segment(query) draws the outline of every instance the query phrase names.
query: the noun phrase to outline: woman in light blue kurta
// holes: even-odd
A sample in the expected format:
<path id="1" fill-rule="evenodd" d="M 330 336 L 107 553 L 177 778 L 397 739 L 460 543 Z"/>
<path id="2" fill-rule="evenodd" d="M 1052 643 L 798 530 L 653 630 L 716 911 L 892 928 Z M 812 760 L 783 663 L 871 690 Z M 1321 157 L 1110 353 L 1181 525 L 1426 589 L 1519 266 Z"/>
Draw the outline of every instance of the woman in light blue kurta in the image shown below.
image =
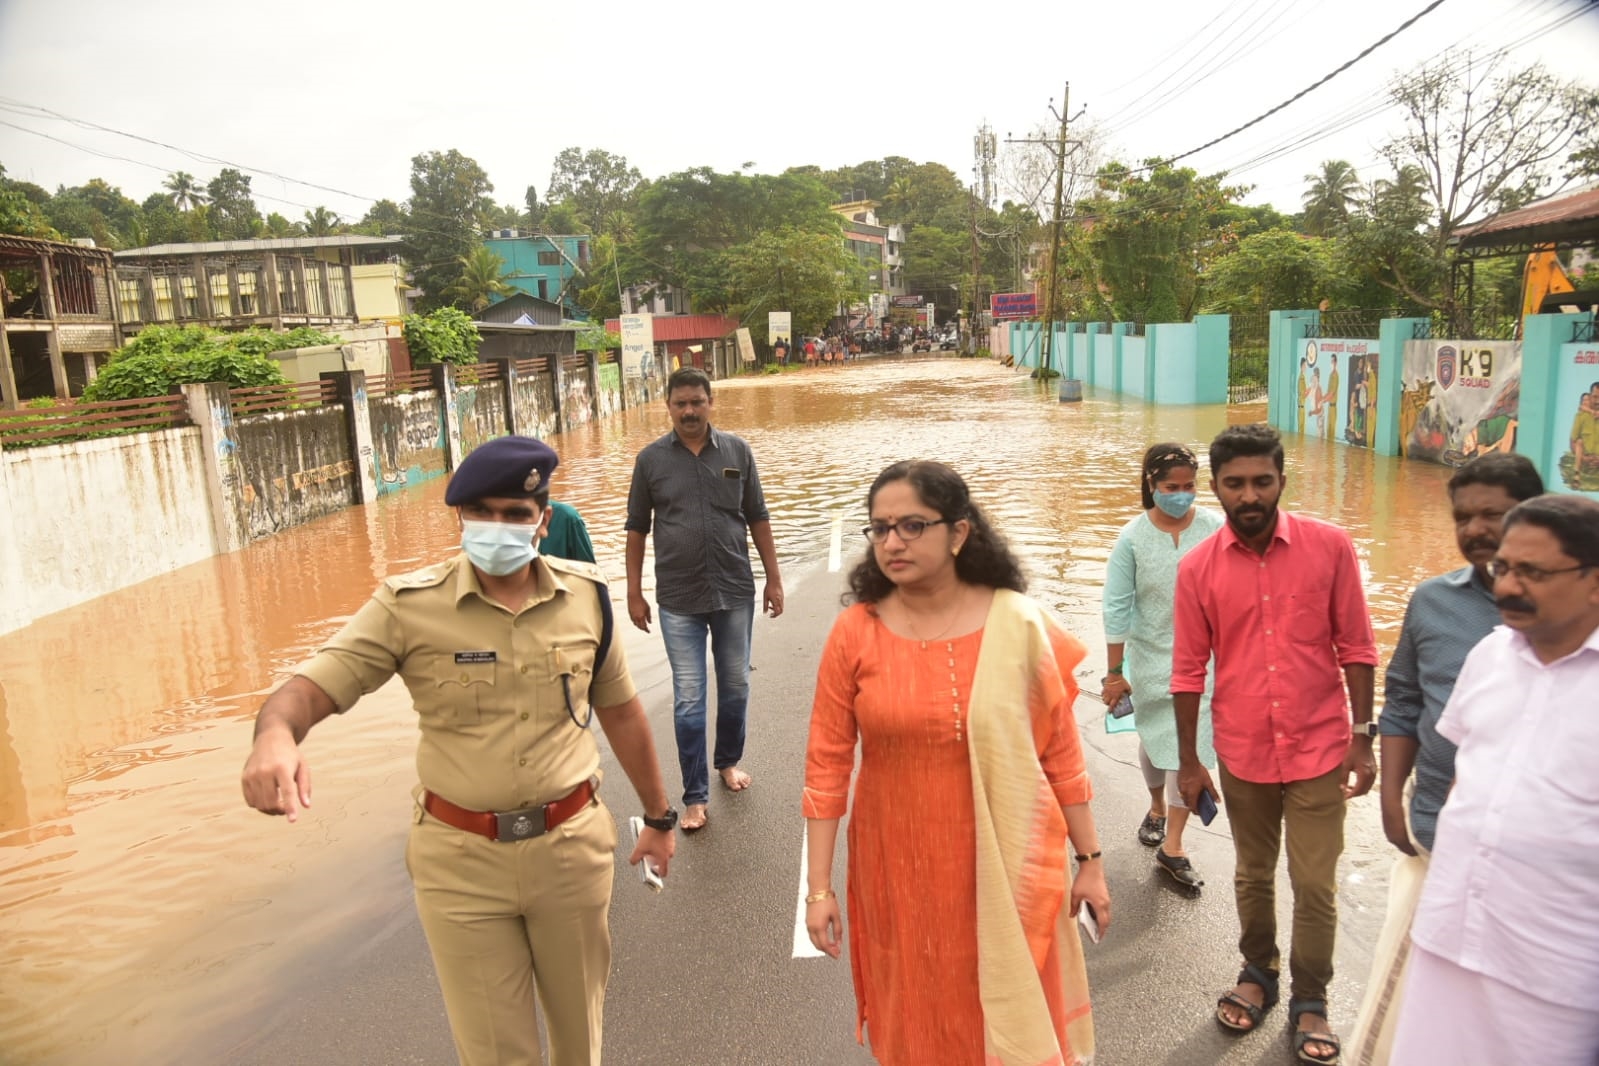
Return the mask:
<path id="1" fill-rule="evenodd" d="M 1225 523 L 1220 513 L 1195 506 L 1197 461 L 1192 452 L 1181 444 L 1162 443 L 1147 450 L 1142 468 L 1141 495 L 1145 511 L 1122 528 L 1110 556 L 1103 596 L 1103 611 L 1109 669 L 1101 695 L 1108 707 L 1130 693 L 1140 742 L 1140 763 L 1151 798 L 1151 807 L 1137 833 L 1141 842 L 1157 848 L 1155 860 L 1180 883 L 1195 887 L 1203 883 L 1186 857 L 1182 843 L 1188 812 L 1177 789 L 1178 750 L 1173 700 L 1170 693 L 1174 631 L 1173 606 L 1179 559 Z M 1215 767 L 1210 711 L 1210 681 L 1202 698 L 1197 740 L 1200 757 L 1207 767 Z"/>

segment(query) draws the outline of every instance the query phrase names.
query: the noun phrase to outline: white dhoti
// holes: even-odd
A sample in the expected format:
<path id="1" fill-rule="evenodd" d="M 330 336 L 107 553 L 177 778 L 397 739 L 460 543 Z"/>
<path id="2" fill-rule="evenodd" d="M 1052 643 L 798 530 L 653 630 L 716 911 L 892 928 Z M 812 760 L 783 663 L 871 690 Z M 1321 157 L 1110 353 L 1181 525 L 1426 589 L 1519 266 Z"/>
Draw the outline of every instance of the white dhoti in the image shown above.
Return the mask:
<path id="1" fill-rule="evenodd" d="M 1507 984 L 1466 969 L 1413 945 L 1390 1060 L 1396 1066 L 1599 1066 L 1599 1005 L 1590 1010 L 1550 1003 Z"/>
<path id="2" fill-rule="evenodd" d="M 1424 849 L 1418 856 L 1400 856 L 1391 871 L 1385 921 L 1377 944 L 1356 1025 L 1345 1045 L 1343 1060 L 1353 1066 L 1389 1066 L 1395 1026 L 1400 1012 L 1405 974 L 1411 948 L 1410 929 L 1425 879 L 1428 863 Z"/>

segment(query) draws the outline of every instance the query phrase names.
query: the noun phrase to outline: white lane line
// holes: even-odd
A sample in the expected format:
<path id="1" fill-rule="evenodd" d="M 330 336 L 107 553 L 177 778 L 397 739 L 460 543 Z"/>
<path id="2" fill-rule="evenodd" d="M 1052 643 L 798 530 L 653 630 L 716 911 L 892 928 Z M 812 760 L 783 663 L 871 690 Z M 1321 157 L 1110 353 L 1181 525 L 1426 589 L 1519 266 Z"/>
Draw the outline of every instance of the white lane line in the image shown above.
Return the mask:
<path id="1" fill-rule="evenodd" d="M 831 531 L 828 572 L 836 572 L 840 570 L 842 565 L 842 514 L 834 518 Z"/>
<path id="2" fill-rule="evenodd" d="M 806 836 L 802 833 L 802 840 L 796 901 L 796 914 L 793 938 L 792 958 L 814 958 L 821 957 L 825 954 L 812 944 L 805 923 L 806 906 L 804 899 L 807 888 L 808 850 Z"/>

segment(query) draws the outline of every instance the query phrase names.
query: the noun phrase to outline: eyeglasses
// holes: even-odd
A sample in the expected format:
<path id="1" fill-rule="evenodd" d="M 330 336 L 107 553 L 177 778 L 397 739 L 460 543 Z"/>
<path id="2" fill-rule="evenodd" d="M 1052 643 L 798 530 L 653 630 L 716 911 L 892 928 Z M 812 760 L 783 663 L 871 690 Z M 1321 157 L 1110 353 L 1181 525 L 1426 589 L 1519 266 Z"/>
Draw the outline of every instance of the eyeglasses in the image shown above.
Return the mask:
<path id="1" fill-rule="evenodd" d="M 1582 565 L 1556 569 L 1546 569 L 1526 564 L 1512 564 L 1499 559 L 1493 559 L 1487 565 L 1487 571 L 1492 579 L 1497 580 L 1512 574 L 1523 584 L 1541 584 L 1556 575 L 1589 570 L 1592 566 Z"/>
<path id="2" fill-rule="evenodd" d="M 862 528 L 861 532 L 874 543 L 883 543 L 891 532 L 897 533 L 902 541 L 911 541 L 920 537 L 929 526 L 947 523 L 946 519 L 927 520 L 914 517 L 907 517 L 894 523 L 874 522 Z"/>

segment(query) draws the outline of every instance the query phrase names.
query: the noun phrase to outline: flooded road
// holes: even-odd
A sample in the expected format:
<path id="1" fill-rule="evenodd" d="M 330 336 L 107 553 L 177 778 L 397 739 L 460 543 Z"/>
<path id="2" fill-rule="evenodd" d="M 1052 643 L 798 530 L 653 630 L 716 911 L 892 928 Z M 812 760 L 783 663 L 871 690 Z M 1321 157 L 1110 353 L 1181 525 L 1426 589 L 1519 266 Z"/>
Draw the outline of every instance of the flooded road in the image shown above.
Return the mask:
<path id="1" fill-rule="evenodd" d="M 282 994 L 307 938 L 395 921 L 411 907 L 399 850 L 413 775 L 414 719 L 397 685 L 317 730 L 310 752 L 318 790 L 314 815 L 293 832 L 268 832 L 269 822 L 244 808 L 236 785 L 259 700 L 366 599 L 379 578 L 448 557 L 459 537 L 439 480 L 46 618 L 0 640 L 0 1063 L 157 1061 L 190 1034 Z M 1066 406 L 1025 378 L 989 362 L 945 360 L 883 362 L 717 384 L 714 422 L 749 439 L 757 455 L 789 586 L 824 568 L 833 525 L 842 522 L 848 555 L 859 551 L 865 487 L 884 464 L 915 456 L 955 464 L 1023 559 L 1039 597 L 1100 655 L 1099 590 L 1113 536 L 1138 507 L 1137 470 L 1144 447 L 1161 438 L 1202 445 L 1226 423 L 1264 418 L 1264 405 L 1160 410 L 1098 399 Z M 1315 441 L 1289 440 L 1287 506 L 1348 527 L 1369 570 L 1368 595 L 1385 663 L 1412 586 L 1459 563 L 1443 493 L 1449 471 Z M 668 427 L 658 404 L 558 437 L 557 495 L 582 510 L 617 598 L 622 595 L 623 517 L 633 454 Z M 1355 877 L 1383 848 L 1372 801 L 1350 823 Z M 621 626 L 642 688 L 665 677 L 658 641 Z"/>

